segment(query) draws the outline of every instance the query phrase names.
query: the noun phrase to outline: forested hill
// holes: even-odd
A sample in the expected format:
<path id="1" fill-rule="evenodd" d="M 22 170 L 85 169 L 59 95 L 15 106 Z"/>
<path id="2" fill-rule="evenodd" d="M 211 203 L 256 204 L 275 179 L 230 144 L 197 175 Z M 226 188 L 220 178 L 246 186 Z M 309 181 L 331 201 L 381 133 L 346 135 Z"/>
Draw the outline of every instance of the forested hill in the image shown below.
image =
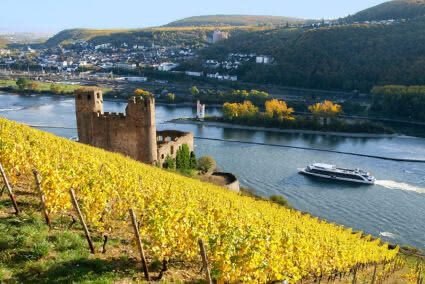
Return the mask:
<path id="1" fill-rule="evenodd" d="M 353 22 L 358 21 L 365 21 L 397 19 L 410 19 L 418 17 L 425 15 L 425 0 L 392 0 L 359 12 L 354 15 L 347 17 L 346 19 Z"/>
<path id="2" fill-rule="evenodd" d="M 70 43 L 81 40 L 86 40 L 96 45 L 99 44 L 110 43 L 116 46 L 120 46 L 121 44 L 125 43 L 131 46 L 135 44 L 149 46 L 153 43 L 164 46 L 177 45 L 184 44 L 189 45 L 196 45 L 202 43 L 206 43 L 207 39 L 207 34 L 211 34 L 217 27 L 209 26 L 211 27 L 159 27 L 125 30 L 100 30 L 78 29 L 64 30 L 47 40 L 45 44 L 46 47 L 52 47 L 57 45 Z M 263 28 L 253 28 L 246 26 L 224 26 L 219 29 L 232 32 L 241 29 L 248 30 L 261 29 Z"/>
<path id="3" fill-rule="evenodd" d="M 88 40 L 98 36 L 108 36 L 113 34 L 122 33 L 128 33 L 132 31 L 138 31 L 136 30 L 102 30 L 80 29 L 67 29 L 69 30 L 64 30 L 58 33 L 46 41 L 45 44 L 46 46 L 51 47 L 60 44 L 68 43 L 80 40 Z"/>
<path id="4" fill-rule="evenodd" d="M 254 52 L 260 54 L 273 55 L 277 64 L 270 66 L 253 63 L 241 68 L 237 71 L 239 78 L 245 81 L 264 83 L 272 83 L 290 86 L 330 89 L 337 89 L 369 91 L 374 85 L 400 84 L 407 85 L 425 85 L 425 53 L 425 16 L 403 23 L 388 25 L 354 25 L 319 29 L 297 30 L 278 29 L 265 31 L 248 32 L 240 31 L 227 40 L 219 43 L 203 51 L 203 58 L 208 59 L 221 59 L 230 53 L 245 52 Z"/>
<path id="5" fill-rule="evenodd" d="M 290 17 L 272 16 L 263 16 L 241 15 L 208 15 L 204 16 L 198 16 L 190 17 L 175 21 L 168 24 L 165 26 L 172 27 L 195 26 L 253 26 L 276 25 L 293 24 L 306 22 L 306 20 L 297 18 Z"/>

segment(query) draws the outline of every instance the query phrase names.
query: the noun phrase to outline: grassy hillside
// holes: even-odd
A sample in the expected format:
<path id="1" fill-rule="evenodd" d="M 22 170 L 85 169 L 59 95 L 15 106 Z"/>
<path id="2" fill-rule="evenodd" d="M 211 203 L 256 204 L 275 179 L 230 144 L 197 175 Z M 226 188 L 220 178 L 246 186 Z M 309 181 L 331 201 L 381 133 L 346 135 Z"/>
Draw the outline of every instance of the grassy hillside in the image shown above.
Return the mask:
<path id="1" fill-rule="evenodd" d="M 210 184 L 191 179 L 140 163 L 120 155 L 77 143 L 0 118 L 0 160 L 15 188 L 21 188 L 27 197 L 34 193 L 32 168 L 37 168 L 42 176 L 42 187 L 45 194 L 47 207 L 53 221 L 72 212 L 68 189 L 74 188 L 82 211 L 93 234 L 126 235 L 127 241 L 122 244 L 129 244 L 132 238 L 122 232 L 129 229 L 128 210 L 131 206 L 136 211 L 143 243 L 150 263 L 166 261 L 171 264 L 181 264 L 188 268 L 193 267 L 199 271 L 199 256 L 197 240 L 201 238 L 205 241 L 212 277 L 219 281 L 250 281 L 267 282 L 286 279 L 291 283 L 301 279 L 335 277 L 341 273 L 349 275 L 355 267 L 368 271 L 371 263 L 382 263 L 385 259 L 390 272 L 400 261 L 393 262 L 398 252 L 398 247 L 391 249 L 380 241 L 337 225 L 328 223 L 300 212 L 278 206 L 266 201 L 259 201 Z M 26 259 L 7 258 L 0 258 L 0 265 L 14 263 L 21 268 Z M 37 249 L 37 255 L 48 255 L 49 244 Z M 45 235 L 36 240 L 36 244 L 56 240 Z M 77 271 L 75 261 L 70 263 L 68 270 Z M 125 255 L 137 254 L 135 248 Z M 6 240 L 0 243 L 7 246 L 12 243 Z M 24 199 L 18 199 L 18 204 L 25 204 Z M 10 239 L 15 239 L 11 233 Z M 117 266 L 116 260 L 112 265 Z"/>
<path id="2" fill-rule="evenodd" d="M 0 48 L 6 48 L 8 43 L 9 43 L 8 40 L 7 40 L 4 38 L 0 37 Z"/>
<path id="3" fill-rule="evenodd" d="M 290 17 L 270 16 L 263 16 L 241 15 L 208 15 L 204 16 L 198 16 L 190 17 L 175 21 L 168 24 L 165 26 L 171 27 L 194 26 L 242 26 L 283 25 L 287 23 L 292 24 L 305 22 L 307 20 Z"/>
<path id="4" fill-rule="evenodd" d="M 423 16 L 425 15 L 425 0 L 392 0 L 359 12 L 354 15 L 345 18 L 350 21 L 368 21 L 377 20 L 400 19 L 410 19 Z"/>

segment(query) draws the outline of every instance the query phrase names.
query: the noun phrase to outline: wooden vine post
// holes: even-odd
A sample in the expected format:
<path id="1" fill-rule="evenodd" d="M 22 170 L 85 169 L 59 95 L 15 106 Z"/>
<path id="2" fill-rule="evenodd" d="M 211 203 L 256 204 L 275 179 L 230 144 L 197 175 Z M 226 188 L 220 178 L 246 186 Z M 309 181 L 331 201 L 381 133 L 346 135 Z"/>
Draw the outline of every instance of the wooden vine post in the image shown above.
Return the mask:
<path id="1" fill-rule="evenodd" d="M 207 280 L 208 283 L 211 284 L 213 283 L 211 278 L 209 269 L 208 264 L 207 254 L 206 253 L 204 244 L 202 239 L 199 239 L 198 243 L 199 243 L 201 257 L 203 262 L 203 267 L 205 271 Z"/>
<path id="2" fill-rule="evenodd" d="M 16 199 L 14 195 L 5 172 L 0 162 L 0 171 L 2 175 L 5 186 L 8 191 L 9 195 L 15 210 L 15 213 L 18 214 L 20 213 L 20 211 L 17 204 Z"/>
<path id="3" fill-rule="evenodd" d="M 92 254 L 95 254 L 95 249 L 92 241 L 86 224 L 83 217 L 77 201 L 74 193 L 73 189 L 70 189 L 70 193 L 73 205 L 76 211 L 84 230 L 89 246 Z"/>
<path id="4" fill-rule="evenodd" d="M 51 229 L 51 221 L 49 216 L 48 213 L 45 201 L 44 193 L 43 193 L 41 185 L 41 179 L 37 169 L 33 169 L 33 172 L 35 179 L 38 191 L 39 191 L 40 200 L 42 207 L 46 223 Z"/>
<path id="5" fill-rule="evenodd" d="M 358 265 L 356 265 L 354 269 L 353 276 L 352 284 L 356 284 L 357 282 L 357 275 Z"/>
<path id="6" fill-rule="evenodd" d="M 141 257 L 142 261 L 143 268 L 145 277 L 147 281 L 151 281 L 148 269 L 144 251 L 140 237 L 139 228 L 138 230 L 138 225 L 134 211 L 131 207 L 129 210 L 129 211 L 135 233 L 136 240 Z"/>
<path id="7" fill-rule="evenodd" d="M 371 284 L 374 284 L 375 282 L 376 275 L 377 269 L 377 263 L 375 262 L 374 266 L 374 270 L 371 282 Z"/>

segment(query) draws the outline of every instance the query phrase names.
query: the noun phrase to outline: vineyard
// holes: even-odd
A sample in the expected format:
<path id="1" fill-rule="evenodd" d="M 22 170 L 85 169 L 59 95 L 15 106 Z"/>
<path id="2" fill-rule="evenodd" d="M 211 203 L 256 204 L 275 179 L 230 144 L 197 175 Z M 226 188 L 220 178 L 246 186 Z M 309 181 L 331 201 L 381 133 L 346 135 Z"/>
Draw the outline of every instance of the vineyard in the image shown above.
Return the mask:
<path id="1" fill-rule="evenodd" d="M 405 261 L 399 257 L 399 247 L 393 247 L 374 238 L 293 210 L 284 208 L 266 201 L 257 200 L 228 191 L 216 186 L 191 179 L 134 161 L 121 155 L 74 142 L 4 119 L 0 118 L 0 161 L 11 184 L 36 191 L 33 169 L 37 169 L 41 177 L 41 187 L 44 194 L 47 213 L 52 220 L 73 211 L 73 205 L 69 191 L 73 189 L 83 216 L 91 232 L 109 234 L 130 228 L 129 208 L 134 209 L 138 224 L 138 231 L 144 252 L 150 259 L 164 263 L 185 263 L 188 267 L 200 263 L 198 240 L 203 239 L 212 280 L 231 282 L 255 280 L 260 283 L 283 280 L 293 283 L 315 279 L 336 279 L 348 274 L 361 276 L 361 270 L 375 269 L 373 279 L 378 279 L 405 266 Z M 418 263 L 405 277 L 415 283 L 424 267 Z M 376 265 L 383 265 L 383 271 L 376 273 Z"/>

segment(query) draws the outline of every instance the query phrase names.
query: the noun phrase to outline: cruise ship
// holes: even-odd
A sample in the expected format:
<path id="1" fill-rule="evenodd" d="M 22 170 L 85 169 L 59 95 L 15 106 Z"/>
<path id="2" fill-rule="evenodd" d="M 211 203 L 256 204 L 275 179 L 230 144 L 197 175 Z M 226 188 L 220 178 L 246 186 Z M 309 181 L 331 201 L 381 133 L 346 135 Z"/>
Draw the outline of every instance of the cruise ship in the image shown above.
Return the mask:
<path id="1" fill-rule="evenodd" d="M 369 184 L 374 184 L 376 180 L 371 174 L 365 171 L 358 169 L 352 169 L 338 168 L 338 166 L 321 163 L 315 163 L 311 165 L 298 171 L 302 174 L 309 175 L 324 178 L 335 180 L 346 181 L 358 183 Z"/>

